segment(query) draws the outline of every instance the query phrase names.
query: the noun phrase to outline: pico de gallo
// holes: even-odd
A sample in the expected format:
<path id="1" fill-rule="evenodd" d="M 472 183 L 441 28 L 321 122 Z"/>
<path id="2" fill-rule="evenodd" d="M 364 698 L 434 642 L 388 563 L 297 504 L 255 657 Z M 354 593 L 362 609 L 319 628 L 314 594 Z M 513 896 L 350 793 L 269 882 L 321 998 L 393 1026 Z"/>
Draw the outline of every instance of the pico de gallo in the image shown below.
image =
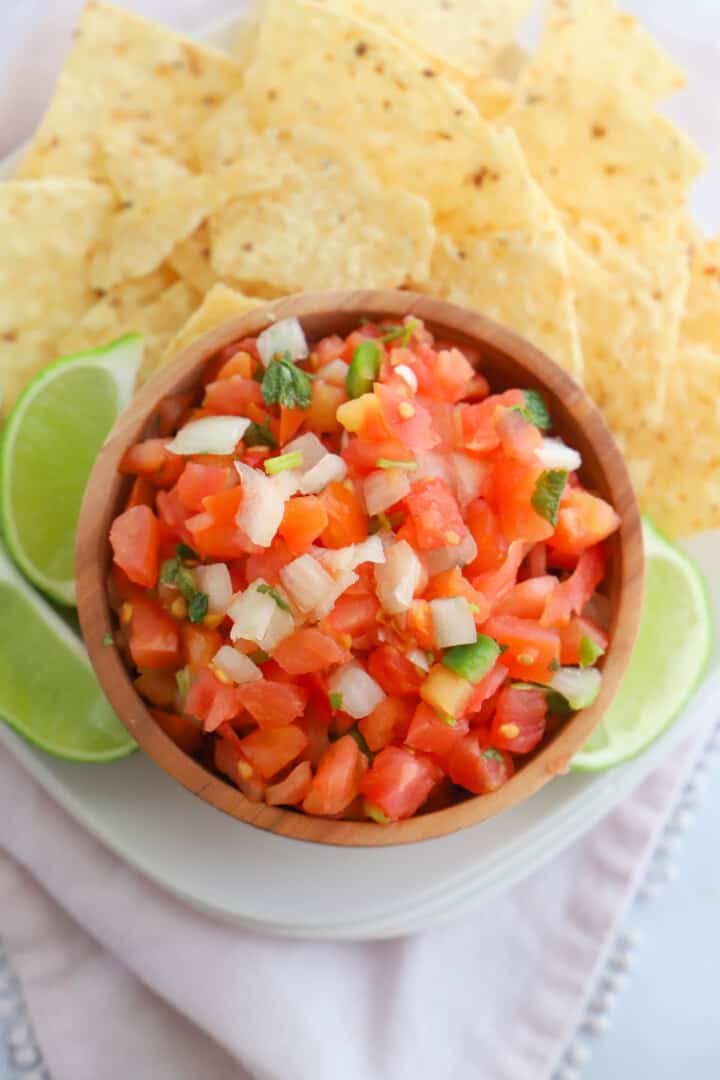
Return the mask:
<path id="1" fill-rule="evenodd" d="M 551 418 L 542 395 L 531 386 L 492 392 L 475 351 L 435 339 L 421 321 L 409 317 L 399 324 L 365 322 L 345 337 L 333 335 L 310 344 L 295 318 L 275 323 L 257 337 L 236 342 L 210 361 L 198 389 L 162 400 L 152 436 L 128 449 L 119 468 L 133 480 L 126 506 L 112 524 L 109 594 L 118 621 L 113 639 L 135 672 L 135 684 L 162 729 L 183 749 L 231 780 L 248 798 L 317 815 L 390 822 L 500 788 L 542 740 L 596 698 L 602 682 L 598 663 L 608 648 L 608 603 L 598 591 L 606 570 L 608 537 L 620 526 L 616 510 L 580 481 L 581 455 L 551 433 Z"/>

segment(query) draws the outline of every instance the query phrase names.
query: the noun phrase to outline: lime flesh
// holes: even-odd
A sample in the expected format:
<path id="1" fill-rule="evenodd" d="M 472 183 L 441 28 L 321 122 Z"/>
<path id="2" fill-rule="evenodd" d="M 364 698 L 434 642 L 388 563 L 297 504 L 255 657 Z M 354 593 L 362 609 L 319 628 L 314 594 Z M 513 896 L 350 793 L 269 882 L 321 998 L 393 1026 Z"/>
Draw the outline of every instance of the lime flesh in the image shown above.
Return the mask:
<path id="1" fill-rule="evenodd" d="M 135 742 L 116 717 L 98 685 L 82 643 L 65 622 L 19 574 L 0 544 L 0 716 L 29 741 L 56 756 L 83 762 L 107 762 L 126 756 L 136 749 Z"/>
<path id="2" fill-rule="evenodd" d="M 619 692 L 600 725 L 570 765 L 574 771 L 597 771 L 612 767 L 637 755 L 653 742 L 676 718 L 697 687 L 708 667 L 712 645 L 712 619 L 709 595 L 705 581 L 695 563 L 661 534 L 651 522 L 645 519 L 643 529 L 646 563 L 646 590 L 640 631 L 630 664 Z"/>
<path id="3" fill-rule="evenodd" d="M 10 415 L 3 439 L 0 463 L 0 503 L 4 536 L 13 557 L 30 580 L 60 604 L 75 603 L 74 556 L 76 528 L 85 487 L 95 459 L 114 422 L 131 399 L 143 352 L 142 338 L 132 334 L 103 349 L 63 359 L 43 370 L 27 387 Z"/>

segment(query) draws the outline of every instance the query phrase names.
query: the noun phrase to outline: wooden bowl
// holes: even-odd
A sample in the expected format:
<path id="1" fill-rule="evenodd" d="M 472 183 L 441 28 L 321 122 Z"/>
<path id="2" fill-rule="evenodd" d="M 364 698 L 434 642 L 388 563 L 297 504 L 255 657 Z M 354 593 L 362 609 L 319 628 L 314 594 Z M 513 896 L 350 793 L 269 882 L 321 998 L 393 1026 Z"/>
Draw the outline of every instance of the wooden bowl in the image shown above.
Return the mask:
<path id="1" fill-rule="evenodd" d="M 95 465 L 83 503 L 77 542 L 77 598 L 82 630 L 98 678 L 115 711 L 144 751 L 193 793 L 220 810 L 257 827 L 302 840 L 353 846 L 396 844 L 437 837 L 480 822 L 524 800 L 565 767 L 599 723 L 618 690 L 629 660 L 639 626 L 643 589 L 643 545 L 638 509 L 624 461 L 598 410 L 582 390 L 554 362 L 522 338 L 481 315 L 441 301 L 403 291 L 334 291 L 294 295 L 229 321 L 201 337 L 147 383 L 110 433 Z M 124 450 L 144 436 L 151 423 L 161 397 L 195 386 L 207 360 L 232 341 L 259 334 L 272 320 L 296 315 L 310 341 L 335 332 L 344 335 L 356 327 L 361 317 L 398 319 L 411 314 L 421 318 L 439 338 L 480 348 L 483 368 L 494 390 L 515 386 L 540 389 L 550 407 L 555 430 L 582 453 L 584 482 L 611 502 L 622 519 L 621 529 L 611 538 L 606 590 L 611 604 L 611 646 L 604 660 L 602 692 L 593 706 L 577 714 L 541 746 L 497 793 L 466 798 L 451 806 L 390 825 L 316 818 L 291 810 L 249 802 L 233 785 L 183 752 L 158 726 L 135 689 L 119 650 L 103 646 L 103 637 L 114 629 L 105 586 L 112 558 L 108 538 L 111 522 L 124 504 L 130 482 L 117 471 Z"/>

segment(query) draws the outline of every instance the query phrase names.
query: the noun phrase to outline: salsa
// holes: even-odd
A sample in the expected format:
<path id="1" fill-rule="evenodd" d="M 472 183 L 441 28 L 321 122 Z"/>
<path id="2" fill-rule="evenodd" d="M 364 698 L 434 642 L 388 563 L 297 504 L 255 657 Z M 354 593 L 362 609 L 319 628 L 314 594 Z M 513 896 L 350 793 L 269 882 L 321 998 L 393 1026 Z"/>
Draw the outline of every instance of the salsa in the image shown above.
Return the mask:
<path id="1" fill-rule="evenodd" d="M 117 619 L 115 637 L 157 722 L 182 749 L 214 767 L 252 800 L 297 808 L 309 814 L 388 822 L 500 788 L 543 739 L 598 696 L 602 677 L 598 665 L 608 647 L 607 603 L 598 592 L 607 568 L 606 538 L 620 526 L 615 509 L 581 483 L 581 455 L 551 434 L 552 421 L 540 392 L 523 386 L 493 393 L 472 350 L 436 340 L 420 321 L 409 317 L 398 325 L 366 322 L 349 334 L 308 343 L 297 319 L 278 321 L 256 338 L 236 342 L 209 362 L 198 390 L 167 397 L 159 406 L 155 433 L 127 451 L 120 469 L 133 480 L 126 506 L 110 528 L 113 562 L 108 591 Z"/>

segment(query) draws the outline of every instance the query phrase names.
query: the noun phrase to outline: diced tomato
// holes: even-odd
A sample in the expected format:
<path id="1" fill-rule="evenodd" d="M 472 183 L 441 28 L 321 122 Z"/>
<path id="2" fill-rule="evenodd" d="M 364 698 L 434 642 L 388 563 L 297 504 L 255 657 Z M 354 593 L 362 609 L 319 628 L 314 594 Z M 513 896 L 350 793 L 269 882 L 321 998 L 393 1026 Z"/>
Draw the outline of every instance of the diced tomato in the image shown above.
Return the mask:
<path id="1" fill-rule="evenodd" d="M 177 684 L 174 675 L 166 671 L 145 671 L 134 682 L 135 689 L 151 704 L 160 708 L 169 708 L 174 706 L 178 692 Z"/>
<path id="2" fill-rule="evenodd" d="M 252 378 L 255 368 L 255 362 L 248 352 L 243 350 L 239 350 L 230 357 L 225 362 L 218 372 L 217 377 L 218 380 L 227 379 L 235 375 L 239 375 L 245 378 Z"/>
<path id="3" fill-rule="evenodd" d="M 322 500 L 316 495 L 295 496 L 286 503 L 283 519 L 279 527 L 279 531 L 292 555 L 297 556 L 304 554 L 315 540 L 326 530 L 329 520 L 327 510 Z"/>
<path id="4" fill-rule="evenodd" d="M 126 511 L 142 504 L 151 508 L 154 506 L 155 490 L 150 480 L 146 476 L 140 475 L 135 478 L 132 489 L 125 506 Z"/>
<path id="5" fill-rule="evenodd" d="M 546 575 L 548 569 L 547 546 L 543 543 L 536 543 L 529 552 L 527 559 L 528 577 L 542 577 Z"/>
<path id="6" fill-rule="evenodd" d="M 187 416 L 192 407 L 196 397 L 195 391 L 186 391 L 165 396 L 158 404 L 158 423 L 161 437 L 171 437 L 185 422 Z"/>
<path id="7" fill-rule="evenodd" d="M 110 533 L 110 542 L 113 549 L 114 561 L 125 573 L 132 582 L 151 589 L 157 582 L 159 571 L 159 553 L 160 537 L 158 520 L 148 506 L 139 505 L 125 511 L 114 520 Z"/>
<path id="8" fill-rule="evenodd" d="M 470 403 L 478 403 L 484 400 L 489 396 L 490 390 L 488 380 L 481 374 L 476 371 L 467 385 L 464 396 L 464 400 Z"/>
<path id="9" fill-rule="evenodd" d="M 496 748 L 517 753 L 528 753 L 538 745 L 544 735 L 547 709 L 546 697 L 543 690 L 517 689 L 507 685 L 499 693 L 491 730 L 491 742 Z"/>
<path id="10" fill-rule="evenodd" d="M 410 450 L 417 453 L 429 450 L 440 442 L 440 438 L 434 431 L 430 414 L 422 405 L 409 399 L 407 395 L 377 382 L 374 387 L 374 392 L 380 404 L 384 421 L 391 434 Z"/>
<path id="11" fill-rule="evenodd" d="M 378 326 L 372 323 L 366 323 L 348 335 L 345 341 L 342 357 L 349 365 L 352 361 L 355 350 L 360 344 L 369 339 L 374 339 L 381 336 L 381 331 Z M 377 343 L 381 353 L 381 359 L 384 355 L 385 349 L 383 343 Z"/>
<path id="12" fill-rule="evenodd" d="M 181 501 L 187 510 L 198 512 L 203 510 L 203 500 L 209 496 L 217 495 L 230 485 L 232 478 L 230 470 L 222 467 L 208 466 L 189 462 L 185 467 L 178 481 L 176 490 Z"/>
<path id="13" fill-rule="evenodd" d="M 560 657 L 562 665 L 578 665 L 581 659 L 580 648 L 583 637 L 587 637 L 605 653 L 609 643 L 607 634 L 594 622 L 590 619 L 582 616 L 574 616 L 566 625 L 558 627 L 561 644 L 561 652 Z"/>
<path id="14" fill-rule="evenodd" d="M 330 435 L 338 433 L 342 428 L 337 416 L 337 410 L 347 399 L 347 394 L 344 388 L 317 378 L 312 385 L 310 408 L 303 414 L 306 429 L 319 435 Z"/>
<path id="15" fill-rule="evenodd" d="M 414 454 L 396 439 L 387 438 L 379 442 L 353 437 L 342 452 L 343 458 L 351 469 L 363 473 L 375 470 L 379 459 L 383 459 L 391 461 L 414 461 Z"/>
<path id="16" fill-rule="evenodd" d="M 549 597 L 558 584 L 558 579 L 550 574 L 539 577 L 530 577 L 516 584 L 498 604 L 496 609 L 498 613 L 513 615 L 521 618 L 532 619 L 539 619 L 544 611 Z"/>
<path id="17" fill-rule="evenodd" d="M 490 503 L 481 497 L 473 502 L 466 508 L 465 514 L 466 524 L 477 546 L 476 558 L 466 568 L 466 572 L 471 579 L 478 574 L 497 570 L 504 562 L 508 549 L 508 543 L 500 528 L 497 516 Z"/>
<path id="18" fill-rule="evenodd" d="M 560 583 L 550 596 L 541 619 L 542 626 L 561 626 L 567 623 L 572 615 L 581 613 L 604 576 L 607 559 L 607 552 L 602 544 L 586 550 L 580 556 L 576 568 L 566 580 Z"/>
<path id="19" fill-rule="evenodd" d="M 542 445 L 542 436 L 537 428 L 515 409 L 504 409 L 496 419 L 496 427 L 500 438 L 502 449 L 507 457 L 525 463 L 534 463 L 536 459 L 536 452 Z"/>
<path id="20" fill-rule="evenodd" d="M 214 746 L 214 765 L 217 770 L 227 776 L 243 793 L 251 802 L 259 802 L 263 800 L 267 784 L 250 764 L 242 751 L 241 742 L 229 726 L 225 724 L 218 729 L 218 734 Z"/>
<path id="21" fill-rule="evenodd" d="M 144 600 L 147 596 L 146 589 L 132 582 L 120 567 L 114 564 L 111 569 L 108 581 L 108 593 L 111 606 L 115 611 L 119 611 L 123 603 L 127 602 L 132 604 L 137 600 Z"/>
<path id="22" fill-rule="evenodd" d="M 425 550 L 458 544 L 466 534 L 467 530 L 456 500 L 446 483 L 440 479 L 429 479 L 413 484 L 410 492 L 404 500 L 415 529 L 418 548 Z"/>
<path id="23" fill-rule="evenodd" d="M 329 746 L 319 763 L 308 793 L 303 802 L 305 812 L 322 816 L 334 816 L 342 812 L 357 795 L 360 783 L 367 769 L 367 758 L 361 753 L 355 740 L 349 735 L 345 735 Z"/>
<path id="24" fill-rule="evenodd" d="M 472 730 L 457 742 L 445 760 L 446 769 L 453 782 L 478 795 L 490 794 L 502 787 L 513 774 L 514 768 L 510 754 L 483 744 L 481 731 Z"/>
<path id="25" fill-rule="evenodd" d="M 309 790 L 312 782 L 312 768 L 308 760 L 295 766 L 285 779 L 267 788 L 265 794 L 265 800 L 270 805 L 296 805 L 302 802 Z"/>
<path id="26" fill-rule="evenodd" d="M 524 404 L 524 393 L 519 390 L 510 390 L 501 394 L 489 396 L 479 404 L 459 406 L 460 430 L 462 444 L 469 452 L 482 455 L 490 453 L 500 445 L 500 436 L 496 426 L 496 417 L 499 408 L 508 408 Z"/>
<path id="27" fill-rule="evenodd" d="M 307 744 L 302 754 L 302 758 L 309 761 L 313 767 L 317 765 L 329 744 L 329 725 L 332 718 L 332 714 L 328 700 L 318 693 L 312 693 L 310 698 L 306 712 L 300 724 L 307 737 Z"/>
<path id="28" fill-rule="evenodd" d="M 219 630 L 199 624 L 194 624 L 183 620 L 179 625 L 179 629 L 182 652 L 182 664 L 190 667 L 192 671 L 198 671 L 204 667 L 208 667 L 223 643 L 223 638 Z"/>
<path id="29" fill-rule="evenodd" d="M 178 493 L 177 485 L 168 491 L 158 491 L 156 499 L 156 504 L 160 522 L 167 534 L 177 540 L 181 540 L 190 543 L 190 535 L 187 531 L 185 524 L 188 518 L 189 514 Z"/>
<path id="30" fill-rule="evenodd" d="M 132 607 L 131 628 L 129 645 L 132 658 L 137 668 L 141 670 L 176 670 L 180 665 L 180 656 L 178 624 L 159 604 L 148 599 L 134 601 Z"/>
<path id="31" fill-rule="evenodd" d="M 464 395 L 467 385 L 473 374 L 473 368 L 461 351 L 453 346 L 447 349 L 440 349 L 436 352 L 434 364 L 429 365 L 432 382 L 432 392 L 435 397 L 453 403 L 459 401 Z"/>
<path id="32" fill-rule="evenodd" d="M 314 347 L 314 352 L 317 358 L 319 369 L 334 360 L 343 358 L 345 349 L 345 342 L 339 335 L 331 335 L 320 340 Z"/>
<path id="33" fill-rule="evenodd" d="M 128 448 L 118 466 L 120 473 L 134 475 L 144 475 L 151 476 L 161 469 L 165 463 L 167 455 L 166 447 L 169 440 L 165 438 L 151 438 L 135 444 Z"/>
<path id="34" fill-rule="evenodd" d="M 335 549 L 361 542 L 368 537 L 368 518 L 363 506 L 357 495 L 339 482 L 332 482 L 325 488 L 320 497 L 328 517 L 328 523 L 321 536 L 324 546 Z"/>
<path id="35" fill-rule="evenodd" d="M 417 695 L 425 675 L 395 647 L 383 643 L 368 656 L 367 667 L 368 672 L 387 694 L 408 695 Z"/>
<path id="36" fill-rule="evenodd" d="M 457 740 L 467 733 L 469 725 L 467 719 L 457 719 L 451 724 L 442 719 L 431 707 L 424 702 L 420 702 L 416 708 L 405 741 L 412 748 L 430 753 L 437 754 L 442 758 L 449 753 Z"/>
<path id="37" fill-rule="evenodd" d="M 271 778 L 298 758 L 307 745 L 307 737 L 298 725 L 288 724 L 269 730 L 258 730 L 244 737 L 240 742 L 243 752 L 252 766 L 266 779 Z"/>
<path id="38" fill-rule="evenodd" d="M 354 639 L 375 631 L 377 627 L 377 615 L 379 611 L 379 603 L 375 595 L 370 593 L 350 594 L 345 593 L 339 598 L 331 612 L 327 617 L 327 622 L 333 632 L 339 635 L 347 634 Z"/>
<path id="39" fill-rule="evenodd" d="M 235 518 L 243 497 L 242 487 L 238 485 L 216 495 L 207 497 L 204 501 L 204 511 L 187 520 L 185 526 L 192 538 L 192 547 L 204 558 L 233 559 L 258 549 L 248 539 L 245 533 L 235 523 Z"/>
<path id="40" fill-rule="evenodd" d="M 547 568 L 553 570 L 574 570 L 578 564 L 579 554 L 573 554 L 564 552 L 560 552 L 551 545 L 553 544 L 547 544 L 546 549 Z"/>
<path id="41" fill-rule="evenodd" d="M 349 662 L 352 658 L 350 653 L 339 645 L 332 637 L 313 627 L 300 629 L 279 643 L 273 650 L 273 658 L 285 671 L 292 675 L 296 675 L 325 670 L 333 665 Z"/>
<path id="42" fill-rule="evenodd" d="M 516 584 L 519 569 L 527 551 L 527 545 L 520 541 L 515 541 L 509 546 L 504 563 L 497 570 L 481 573 L 471 580 L 474 588 L 485 596 L 493 608 L 497 606 Z"/>
<path id="43" fill-rule="evenodd" d="M 215 731 L 219 725 L 236 717 L 242 710 L 244 703 L 241 699 L 237 688 L 219 681 L 207 667 L 196 672 L 185 702 L 185 712 L 198 718 L 202 723 L 205 731 L 210 732 Z"/>
<path id="44" fill-rule="evenodd" d="M 245 378 L 240 375 L 234 375 L 229 378 L 209 384 L 206 389 L 204 407 L 219 415 L 228 415 L 247 416 L 247 405 L 253 404 L 264 408 L 264 401 L 260 384 L 251 378 Z"/>
<path id="45" fill-rule="evenodd" d="M 486 701 L 493 697 L 502 686 L 509 674 L 508 668 L 498 659 L 491 670 L 474 687 L 465 709 L 465 715 L 472 716 L 481 710 Z"/>
<path id="46" fill-rule="evenodd" d="M 280 405 L 280 420 L 278 436 L 278 441 L 281 448 L 288 442 L 289 442 L 298 431 L 306 417 L 306 411 L 294 407 L 290 408 Z"/>
<path id="47" fill-rule="evenodd" d="M 415 709 L 415 701 L 406 697 L 387 695 L 369 715 L 358 721 L 358 727 L 368 746 L 374 753 L 394 741 L 404 741 Z"/>
<path id="48" fill-rule="evenodd" d="M 161 728 L 185 753 L 193 755 L 199 752 L 203 742 L 202 728 L 190 718 L 158 708 L 154 708 L 150 711 L 156 721 Z"/>
<path id="49" fill-rule="evenodd" d="M 560 641 L 558 633 L 533 620 L 520 618 L 510 615 L 495 615 L 484 624 L 482 632 L 492 637 L 501 645 L 506 645 L 507 649 L 502 657 L 502 663 L 507 667 L 512 678 L 530 682 L 549 683 L 555 666 L 560 664 Z"/>
<path id="50" fill-rule="evenodd" d="M 244 684 L 238 690 L 243 706 L 262 729 L 280 728 L 291 723 L 303 714 L 307 703 L 307 692 L 295 684 L 263 678 L 264 679 Z"/>
<path id="51" fill-rule="evenodd" d="M 279 571 L 292 560 L 293 557 L 283 538 L 276 535 L 270 547 L 259 552 L 248 556 L 246 564 L 246 578 L 248 583 L 261 578 L 272 586 L 280 583 Z"/>
<path id="52" fill-rule="evenodd" d="M 558 513 L 558 518 L 552 542 L 555 549 L 560 552 L 577 554 L 597 544 L 605 539 L 620 526 L 620 518 L 614 509 L 604 500 L 578 487 L 568 487 L 563 495 Z"/>
<path id="53" fill-rule="evenodd" d="M 520 540 L 533 542 L 546 540 L 553 535 L 553 525 L 533 509 L 532 501 L 537 482 L 544 470 L 540 464 L 534 465 L 505 458 L 498 461 L 495 468 L 494 483 L 494 503 L 502 532 L 508 540 Z"/>
<path id="54" fill-rule="evenodd" d="M 388 819 L 397 820 L 410 817 L 419 809 L 442 776 L 442 772 L 432 759 L 424 755 L 412 753 L 409 749 L 388 745 L 375 758 L 360 787 L 361 792 L 372 806 L 379 809 Z"/>
<path id="55" fill-rule="evenodd" d="M 476 623 L 481 624 L 490 616 L 491 606 L 485 595 L 477 591 L 463 575 L 458 567 L 451 570 L 445 571 L 431 578 L 428 586 L 423 595 L 425 599 L 430 600 L 441 598 L 464 597 L 473 606 Z"/>
<path id="56" fill-rule="evenodd" d="M 428 600 L 413 600 L 407 615 L 407 632 L 415 641 L 418 647 L 424 651 L 429 652 L 434 651 L 434 634 L 431 610 Z"/>

